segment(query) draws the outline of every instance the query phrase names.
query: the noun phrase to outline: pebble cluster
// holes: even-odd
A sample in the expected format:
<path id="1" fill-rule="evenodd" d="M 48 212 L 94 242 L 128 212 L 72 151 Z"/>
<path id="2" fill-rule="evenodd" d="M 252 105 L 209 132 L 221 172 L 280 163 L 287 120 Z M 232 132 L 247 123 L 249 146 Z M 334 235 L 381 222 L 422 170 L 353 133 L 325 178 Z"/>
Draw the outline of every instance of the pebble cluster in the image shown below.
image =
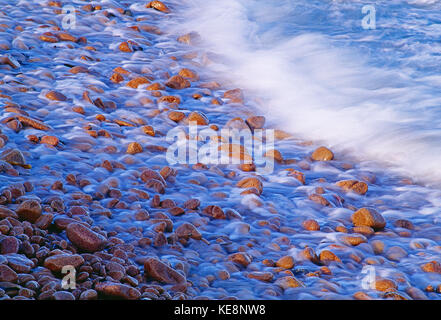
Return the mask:
<path id="1" fill-rule="evenodd" d="M 167 132 L 179 126 L 185 129 L 190 120 L 217 131 L 223 128 L 267 128 L 264 117 L 253 113 L 242 90 L 223 84 L 205 68 L 213 57 L 196 46 L 198 35 L 193 33 L 177 35 L 166 33 L 162 27 L 176 17 L 174 10 L 180 3 L 155 1 L 15 1 L 0 0 L 0 159 L 0 299 L 85 300 L 110 298 L 155 300 L 174 299 L 439 299 L 441 290 L 441 221 L 437 217 L 441 191 L 416 185 L 408 179 L 386 171 L 378 172 L 361 166 L 347 156 L 302 140 L 275 129 L 276 147 L 265 155 L 275 161 L 274 173 L 258 174 L 254 164 L 230 165 L 168 165 L 165 155 L 170 142 L 166 141 Z M 65 4 L 75 7 L 75 28 L 64 30 L 62 26 Z M 63 288 L 64 266 L 76 268 L 75 289 Z M 367 278 L 366 266 L 373 270 L 373 279 Z"/>

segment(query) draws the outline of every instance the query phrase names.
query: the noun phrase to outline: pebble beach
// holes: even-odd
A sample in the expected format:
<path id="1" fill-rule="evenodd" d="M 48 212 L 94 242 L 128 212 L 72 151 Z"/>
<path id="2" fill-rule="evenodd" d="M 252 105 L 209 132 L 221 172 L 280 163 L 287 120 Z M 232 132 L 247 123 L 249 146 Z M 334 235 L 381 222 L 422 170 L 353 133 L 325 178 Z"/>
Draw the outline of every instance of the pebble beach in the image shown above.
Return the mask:
<path id="1" fill-rule="evenodd" d="M 364 159 L 361 155 L 295 134 L 259 110 L 266 102 L 212 67 L 221 60 L 217 53 L 204 49 L 204 36 L 197 32 L 178 31 L 185 3 L 174 1 L 12 1 L 0 0 L 0 300 L 85 300 L 108 299 L 146 300 L 255 300 L 350 300 L 417 300 L 441 298 L 441 190 L 400 171 Z M 260 171 L 251 152 L 243 144 L 235 151 L 223 140 L 218 149 L 229 158 L 251 159 L 246 164 L 170 163 L 166 153 L 170 146 L 169 133 L 177 129 L 187 133 L 183 140 L 189 140 L 188 127 L 191 122 L 217 133 L 224 129 L 271 130 L 275 141 L 263 156 L 275 166 L 270 172 Z M 74 287 L 64 287 L 65 266 L 73 267 Z M 196 137 L 196 145 L 201 145 L 204 139 Z"/>

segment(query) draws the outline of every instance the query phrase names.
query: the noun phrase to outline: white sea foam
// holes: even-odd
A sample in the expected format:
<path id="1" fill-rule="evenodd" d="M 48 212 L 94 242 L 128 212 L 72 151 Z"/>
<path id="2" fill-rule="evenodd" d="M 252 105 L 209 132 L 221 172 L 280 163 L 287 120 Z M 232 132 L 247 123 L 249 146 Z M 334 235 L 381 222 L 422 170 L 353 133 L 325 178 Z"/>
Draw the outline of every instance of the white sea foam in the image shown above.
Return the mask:
<path id="1" fill-rule="evenodd" d="M 245 89 L 253 96 L 264 98 L 266 102 L 261 110 L 271 122 L 299 136 L 325 143 L 335 150 L 350 150 L 362 160 L 379 160 L 391 164 L 419 181 L 440 183 L 441 179 L 441 120 L 439 108 L 441 101 L 439 94 L 441 76 L 418 73 L 411 68 L 391 67 L 375 66 L 367 53 L 354 46 L 336 46 L 330 34 L 312 29 L 316 21 L 307 21 L 296 24 L 303 29 L 291 35 L 286 35 L 278 24 L 290 14 L 292 19 L 302 20 L 301 15 L 292 11 L 294 7 L 302 6 L 303 1 L 281 1 L 276 4 L 272 2 L 251 0 L 229 0 L 219 1 L 188 0 L 180 13 L 187 18 L 171 29 L 175 32 L 197 31 L 201 36 L 207 49 L 221 55 L 222 63 L 211 64 L 213 70 L 224 75 L 238 86 Z M 340 1 L 328 2 L 331 17 L 342 21 L 332 21 L 337 24 L 356 24 L 360 21 L 349 22 L 339 15 L 339 5 L 344 9 L 350 4 Z M 391 45 L 399 48 L 407 45 L 410 51 L 416 45 L 409 40 L 398 39 Z M 408 58 L 409 64 L 421 61 L 425 53 Z M 379 19 L 379 26 L 393 24 L 395 20 Z M 438 34 L 440 30 L 427 27 L 424 32 Z M 358 39 L 365 41 L 373 36 L 367 32 Z M 418 1 L 418 4 L 430 5 L 436 1 Z M 382 47 L 374 47 L 377 53 L 381 53 Z M 412 28 L 411 22 L 402 28 Z"/>

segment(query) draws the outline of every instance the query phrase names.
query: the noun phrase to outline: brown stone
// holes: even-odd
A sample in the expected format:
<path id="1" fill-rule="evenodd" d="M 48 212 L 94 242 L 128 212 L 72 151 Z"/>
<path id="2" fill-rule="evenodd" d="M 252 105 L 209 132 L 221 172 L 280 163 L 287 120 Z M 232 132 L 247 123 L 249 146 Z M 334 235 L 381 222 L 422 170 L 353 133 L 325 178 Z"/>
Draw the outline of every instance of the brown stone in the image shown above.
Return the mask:
<path id="1" fill-rule="evenodd" d="M 195 81 L 199 80 L 199 77 L 195 71 L 185 68 L 184 68 L 180 70 L 178 74 L 183 77 L 189 79 L 193 81 Z"/>
<path id="2" fill-rule="evenodd" d="M 165 85 L 173 89 L 182 89 L 190 87 L 191 85 L 189 81 L 183 77 L 179 75 L 175 75 L 168 79 Z"/>
<path id="3" fill-rule="evenodd" d="M 252 272 L 247 275 L 248 278 L 253 279 L 259 280 L 265 282 L 270 282 L 272 281 L 274 276 L 273 275 L 271 272 L 261 272 L 255 271 L 257 272 Z"/>
<path id="4" fill-rule="evenodd" d="M 211 206 L 208 206 L 202 211 L 206 214 L 215 219 L 226 219 L 226 216 L 223 210 L 218 206 L 214 205 L 209 205 Z"/>
<path id="5" fill-rule="evenodd" d="M 133 51 L 130 45 L 126 42 L 122 42 L 118 47 L 120 51 L 125 52 L 131 52 Z"/>
<path id="6" fill-rule="evenodd" d="M 16 210 L 16 212 L 20 219 L 29 221 L 33 223 L 41 216 L 42 210 L 40 203 L 36 200 L 27 200 L 23 202 L 22 202 Z"/>
<path id="7" fill-rule="evenodd" d="M 197 240 L 201 240 L 202 239 L 202 235 L 201 234 L 193 224 L 189 223 L 183 223 L 175 230 L 175 234 L 180 238 L 183 238 L 188 240 L 190 238 Z"/>
<path id="8" fill-rule="evenodd" d="M 124 81 L 124 77 L 120 74 L 116 72 L 115 73 L 114 72 L 110 78 L 110 81 L 117 84 L 123 81 Z"/>
<path id="9" fill-rule="evenodd" d="M 138 300 L 142 294 L 137 289 L 124 284 L 111 282 L 102 282 L 104 283 L 99 283 L 95 285 L 95 290 L 99 293 L 105 296 L 119 299 L 132 300 Z"/>
<path id="10" fill-rule="evenodd" d="M 425 264 L 421 265 L 421 269 L 425 272 L 433 273 L 437 273 L 441 274 L 441 266 L 439 262 L 435 261 L 432 261 Z"/>
<path id="11" fill-rule="evenodd" d="M 140 85 L 149 84 L 150 82 L 147 78 L 143 77 L 138 77 L 129 81 L 126 85 L 126 86 L 137 89 Z"/>
<path id="12" fill-rule="evenodd" d="M 365 195 L 368 190 L 368 186 L 365 182 L 361 182 L 356 180 L 344 180 L 336 182 L 338 183 L 335 184 L 340 187 L 346 191 L 351 191 L 361 195 Z"/>
<path id="13" fill-rule="evenodd" d="M 340 237 L 340 240 L 344 243 L 349 245 L 356 246 L 362 243 L 366 243 L 367 241 L 366 237 L 365 237 L 362 235 L 345 235 Z"/>
<path id="14" fill-rule="evenodd" d="M 264 157 L 267 157 L 274 160 L 279 163 L 281 163 L 283 162 L 283 158 L 281 152 L 275 149 L 273 149 L 265 152 Z"/>
<path id="15" fill-rule="evenodd" d="M 143 152 L 143 149 L 141 145 L 137 142 L 133 142 L 128 145 L 127 150 L 126 152 L 133 155 L 134 154 L 135 154 Z"/>
<path id="16" fill-rule="evenodd" d="M 312 219 L 309 219 L 302 222 L 302 224 L 303 228 L 309 231 L 318 231 L 320 230 L 320 226 L 316 220 Z"/>
<path id="17" fill-rule="evenodd" d="M 321 263 L 327 264 L 334 261 L 339 262 L 341 262 L 337 255 L 336 255 L 332 252 L 328 250 L 324 250 L 320 252 L 319 259 Z"/>
<path id="18" fill-rule="evenodd" d="M 311 194 L 308 198 L 309 200 L 314 201 L 314 202 L 323 206 L 331 206 L 330 202 L 325 198 L 322 196 L 318 194 Z"/>
<path id="19" fill-rule="evenodd" d="M 384 228 L 386 224 L 386 222 L 382 215 L 375 210 L 373 209 L 365 208 L 361 208 L 354 213 L 351 218 L 354 225 L 357 226 L 366 226 L 371 227 L 376 230 L 380 230 Z"/>
<path id="20" fill-rule="evenodd" d="M 85 226 L 81 224 L 77 223 L 70 223 L 66 228 L 66 234 L 69 240 L 77 247 L 82 250 L 89 252 L 94 252 L 102 250 L 106 244 L 106 239 L 101 235 L 91 230 Z"/>
<path id="21" fill-rule="evenodd" d="M 84 73 L 88 73 L 88 69 L 84 67 L 80 66 L 77 66 L 73 67 L 68 71 L 73 74 Z"/>
<path id="22" fill-rule="evenodd" d="M 293 268 L 295 263 L 293 257 L 291 256 L 283 256 L 285 257 L 281 257 L 276 263 L 276 266 L 279 267 L 286 269 L 291 269 Z"/>
<path id="23" fill-rule="evenodd" d="M 311 158 L 316 161 L 329 161 L 334 159 L 334 155 L 332 152 L 332 151 L 325 147 L 322 146 L 318 148 L 312 153 Z"/>
<path id="24" fill-rule="evenodd" d="M 257 129 L 261 129 L 264 127 L 265 121 L 265 117 L 263 116 L 253 116 L 246 119 L 246 122 L 248 125 L 252 130 Z"/>
<path id="25" fill-rule="evenodd" d="M 188 116 L 188 118 L 187 118 L 189 122 L 196 122 L 197 125 L 208 125 L 209 122 L 207 118 L 204 113 L 198 112 L 191 112 Z"/>
<path id="26" fill-rule="evenodd" d="M 45 95 L 47 99 L 58 101 L 66 101 L 67 99 L 67 97 L 61 93 L 56 91 L 50 91 Z"/>
<path id="27" fill-rule="evenodd" d="M 40 140 L 40 143 L 44 144 L 48 144 L 53 146 L 57 146 L 59 142 L 59 139 L 57 137 L 53 136 L 45 135 L 46 136 L 42 136 Z"/>
<path id="28" fill-rule="evenodd" d="M 229 99 L 231 103 L 243 103 L 243 100 L 244 98 L 242 90 L 237 88 L 238 89 L 234 89 L 226 91 L 223 96 L 225 99 Z"/>
<path id="29" fill-rule="evenodd" d="M 232 261 L 244 267 L 246 267 L 251 263 L 251 259 L 250 255 L 247 254 L 242 252 L 237 252 L 239 253 L 234 253 L 228 256 L 228 260 Z"/>
<path id="30" fill-rule="evenodd" d="M 177 111 L 172 111 L 168 113 L 168 118 L 173 121 L 176 122 L 178 122 L 184 119 L 185 118 L 185 114 L 183 112 Z"/>
<path id="31" fill-rule="evenodd" d="M 375 289 L 378 291 L 386 292 L 389 291 L 398 289 L 396 284 L 393 280 L 387 279 L 376 279 L 375 284 Z"/>
<path id="32" fill-rule="evenodd" d="M 16 272 L 9 267 L 5 265 L 1 264 L 0 267 L 0 282 L 16 282 L 18 278 L 18 276 Z"/>
<path id="33" fill-rule="evenodd" d="M 187 209 L 194 210 L 198 208 L 200 204 L 200 201 L 197 199 L 190 199 L 186 201 L 183 206 Z"/>
<path id="34" fill-rule="evenodd" d="M 184 276 L 164 263 L 154 258 L 148 258 L 144 264 L 144 271 L 145 275 L 163 283 L 172 284 L 182 284 L 186 282 L 186 280 Z"/>
<path id="35" fill-rule="evenodd" d="M 0 253 L 2 254 L 17 253 L 19 249 L 20 244 L 19 240 L 14 237 L 10 236 L 9 236 L 7 237 L 6 237 L 0 241 Z"/>
<path id="36" fill-rule="evenodd" d="M 304 284 L 293 276 L 287 276 L 280 278 L 275 281 L 275 284 L 285 290 L 290 288 L 303 287 L 304 287 Z"/>
<path id="37" fill-rule="evenodd" d="M 45 259 L 44 264 L 45 267 L 54 272 L 61 272 L 64 266 L 72 266 L 77 269 L 80 266 L 84 264 L 84 258 L 81 256 L 77 254 L 72 255 L 70 254 L 59 254 L 51 256 L 50 256 Z"/>
<path id="38" fill-rule="evenodd" d="M 259 179 L 254 177 L 249 177 L 251 178 L 245 178 L 239 181 L 236 185 L 237 187 L 242 188 L 252 188 L 252 187 L 256 188 L 259 191 L 260 195 L 263 191 L 263 187 L 262 183 Z"/>
<path id="39" fill-rule="evenodd" d="M 144 133 L 151 136 L 155 136 L 155 131 L 153 127 L 149 125 L 145 125 L 147 126 L 143 126 L 142 129 Z"/>
<path id="40" fill-rule="evenodd" d="M 170 11 L 170 10 L 163 2 L 155 0 L 150 2 L 145 6 L 148 8 L 152 8 L 159 11 L 166 13 L 169 13 Z"/>

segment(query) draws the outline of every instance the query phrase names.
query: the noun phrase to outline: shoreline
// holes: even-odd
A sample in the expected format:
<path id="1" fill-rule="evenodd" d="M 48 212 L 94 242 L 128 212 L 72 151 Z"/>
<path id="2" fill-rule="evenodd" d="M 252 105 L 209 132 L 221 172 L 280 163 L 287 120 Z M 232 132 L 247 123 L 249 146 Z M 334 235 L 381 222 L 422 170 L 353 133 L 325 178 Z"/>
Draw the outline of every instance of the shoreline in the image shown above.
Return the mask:
<path id="1" fill-rule="evenodd" d="M 274 153 L 275 169 L 271 175 L 257 175 L 251 166 L 169 165 L 164 155 L 169 144 L 166 140 L 167 132 L 179 126 L 186 127 L 190 118 L 213 130 L 225 127 L 258 129 L 262 122 L 247 104 L 249 98 L 236 88 L 223 87 L 214 79 L 205 77 L 204 64 L 208 58 L 191 45 L 193 35 L 170 35 L 159 32 L 175 9 L 169 3 L 149 2 L 114 8 L 87 4 L 79 8 L 76 31 L 61 30 L 56 22 L 34 22 L 61 12 L 61 3 L 50 0 L 41 13 L 36 4 L 28 20 L 3 15 L 2 33 L 20 34 L 20 39 L 5 38 L 11 48 L 0 51 L 3 58 L 8 53 L 14 56 L 0 64 L 1 71 L 9 76 L 0 87 L 3 123 L 0 137 L 4 142 L 2 158 L 2 190 L 0 194 L 0 299 L 191 299 L 439 299 L 439 262 L 440 229 L 435 201 L 413 202 L 425 188 L 398 181 L 387 174 L 367 171 L 329 150 L 306 145 L 278 130 Z M 76 289 L 63 289 L 61 281 L 66 274 L 61 271 L 65 265 L 74 265 Z M 429 194 L 439 194 L 436 190 L 427 189 Z"/>

